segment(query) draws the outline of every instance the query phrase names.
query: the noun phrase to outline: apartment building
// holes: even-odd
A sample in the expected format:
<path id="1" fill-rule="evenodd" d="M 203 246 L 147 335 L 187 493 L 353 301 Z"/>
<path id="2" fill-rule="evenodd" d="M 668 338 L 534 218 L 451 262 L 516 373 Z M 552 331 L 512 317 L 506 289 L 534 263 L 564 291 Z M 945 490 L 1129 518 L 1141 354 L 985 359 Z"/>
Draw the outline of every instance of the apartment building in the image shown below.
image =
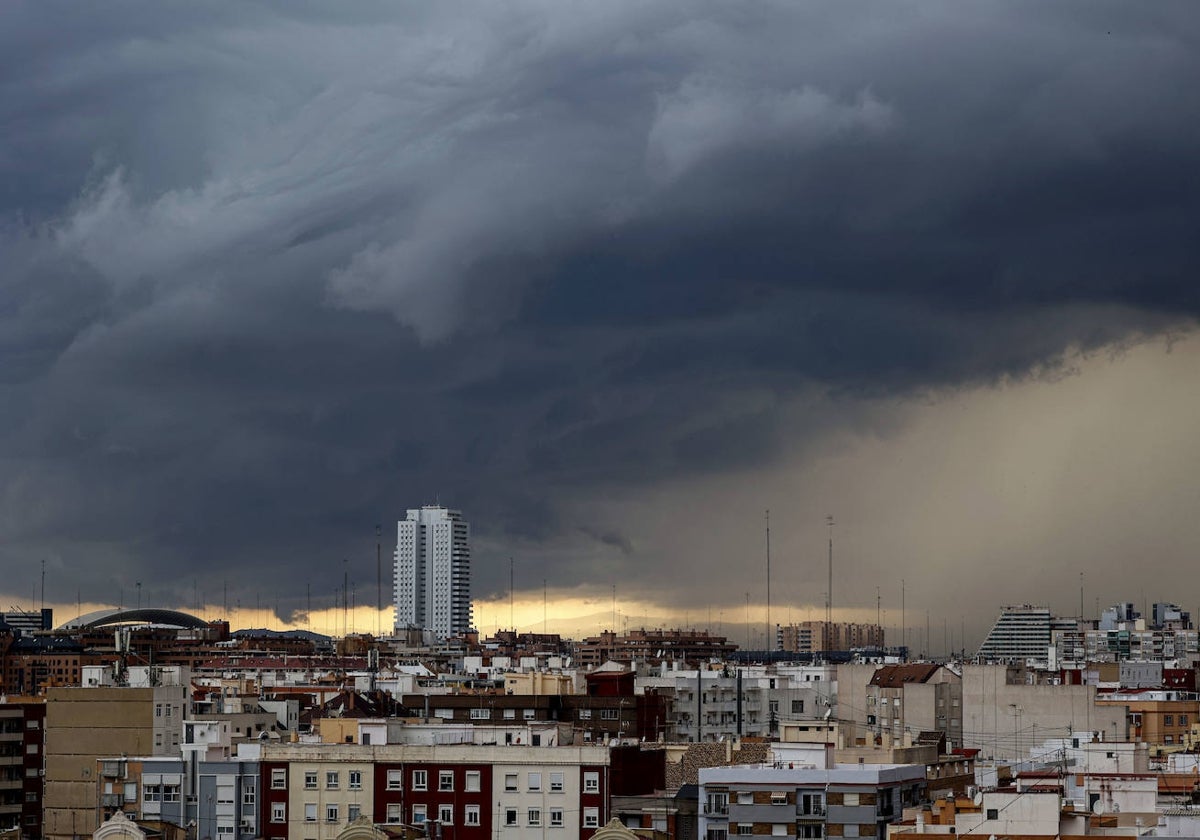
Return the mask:
<path id="1" fill-rule="evenodd" d="M 128 783 L 119 764 L 101 766 L 101 779 L 96 777 L 98 759 L 124 755 L 159 756 L 179 754 L 188 702 L 186 669 L 144 669 L 131 675 L 131 682 L 140 685 L 50 688 L 46 694 L 45 743 L 44 836 L 58 840 L 72 840 L 82 834 L 89 834 L 96 828 L 99 809 L 97 784 L 100 796 L 126 795 Z"/>
<path id="2" fill-rule="evenodd" d="M 162 822 L 194 828 L 194 836 L 223 840 L 251 840 L 258 836 L 259 819 L 258 790 L 261 775 L 255 745 L 245 745 L 235 758 L 214 761 L 192 760 L 181 757 L 109 757 L 97 761 L 96 777 L 105 791 L 99 794 L 100 818 L 106 821 L 119 811 L 135 821 Z"/>
<path id="3" fill-rule="evenodd" d="M 700 837 L 709 840 L 726 840 L 731 836 L 773 835 L 799 838 L 856 837 L 886 838 L 889 825 L 901 817 L 905 808 L 924 802 L 928 794 L 923 765 L 844 765 L 832 763 L 832 750 L 813 750 L 811 763 L 804 765 L 795 762 L 706 768 L 699 770 Z"/>
<path id="4" fill-rule="evenodd" d="M 43 701 L 30 698 L 23 700 L 9 698 L 0 703 L 0 833 L 10 834 L 23 840 L 39 840 L 42 833 L 42 786 L 44 721 L 46 705 Z"/>
<path id="5" fill-rule="evenodd" d="M 934 731 L 943 733 L 952 746 L 962 746 L 962 678 L 945 667 L 929 663 L 913 663 L 902 665 L 889 665 L 878 668 L 869 680 L 866 696 L 866 721 L 868 728 L 880 735 L 887 733 L 897 742 L 906 734 L 915 735 L 921 732 Z"/>
<path id="6" fill-rule="evenodd" d="M 1200 719 L 1200 701 L 1194 693 L 1171 691 L 1131 691 L 1104 693 L 1097 695 L 1096 706 L 1127 712 L 1128 737 L 1133 740 L 1147 743 L 1153 746 L 1176 746 L 1185 744 L 1191 725 Z"/>
<path id="7" fill-rule="evenodd" d="M 269 840 L 332 840 L 351 822 L 363 815 L 382 825 L 439 826 L 442 838 L 517 838 L 545 830 L 558 837 L 587 839 L 605 822 L 609 782 L 609 753 L 605 747 L 547 747 L 483 745 L 399 745 L 391 746 L 282 744 L 263 746 L 261 759 L 262 819 L 261 835 Z"/>

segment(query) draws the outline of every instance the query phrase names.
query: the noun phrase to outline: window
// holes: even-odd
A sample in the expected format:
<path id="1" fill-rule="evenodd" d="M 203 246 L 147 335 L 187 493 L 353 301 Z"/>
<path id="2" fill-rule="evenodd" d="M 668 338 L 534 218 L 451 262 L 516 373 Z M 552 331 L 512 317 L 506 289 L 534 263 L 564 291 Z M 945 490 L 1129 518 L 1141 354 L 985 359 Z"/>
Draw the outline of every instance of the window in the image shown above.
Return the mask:
<path id="1" fill-rule="evenodd" d="M 465 777 L 464 790 L 468 792 L 479 792 L 481 789 L 481 775 L 480 771 L 465 771 Z"/>
<path id="2" fill-rule="evenodd" d="M 791 714 L 804 714 L 804 700 L 791 700 Z"/>
<path id="3" fill-rule="evenodd" d="M 797 827 L 797 838 L 819 838 L 823 837 L 823 824 L 802 824 Z"/>
<path id="4" fill-rule="evenodd" d="M 327 804 L 326 809 L 326 821 L 330 823 L 334 823 L 338 822 L 339 814 L 339 806 L 336 804 Z"/>
<path id="5" fill-rule="evenodd" d="M 234 827 L 231 825 L 218 825 L 217 830 L 217 836 L 231 838 L 234 834 Z"/>
<path id="6" fill-rule="evenodd" d="M 453 709 L 444 708 L 435 710 L 434 716 L 440 719 L 452 720 L 454 716 Z"/>
<path id="7" fill-rule="evenodd" d="M 1188 714 L 1178 714 L 1178 726 L 1188 726 Z"/>
<path id="8" fill-rule="evenodd" d="M 843 805 L 848 806 L 859 806 L 860 802 L 860 797 L 858 793 L 845 793 L 843 797 Z"/>
<path id="9" fill-rule="evenodd" d="M 770 798 L 771 804 L 776 805 L 783 804 L 787 804 L 787 792 L 775 791 L 771 793 Z"/>
<path id="10" fill-rule="evenodd" d="M 453 806 L 450 804 L 441 804 L 439 807 L 439 821 L 444 825 L 453 825 Z"/>
<path id="11" fill-rule="evenodd" d="M 304 806 L 304 817 L 306 822 L 315 822 L 317 818 L 317 807 L 316 803 L 306 803 Z"/>
<path id="12" fill-rule="evenodd" d="M 737 834 L 740 836 L 753 836 L 753 825 L 746 823 L 739 823 L 737 827 Z"/>
<path id="13" fill-rule="evenodd" d="M 273 822 L 280 823 L 285 822 L 285 803 L 272 803 L 271 816 L 271 821 Z"/>
<path id="14" fill-rule="evenodd" d="M 586 720 L 591 719 L 592 715 L 591 709 L 577 709 L 577 718 L 581 720 Z"/>
<path id="15" fill-rule="evenodd" d="M 583 791 L 586 793 L 599 793 L 599 776 L 598 772 L 585 772 L 583 775 Z"/>
<path id="16" fill-rule="evenodd" d="M 358 770 L 353 770 L 348 772 L 348 788 L 352 790 L 360 790 L 362 786 L 362 772 Z"/>
<path id="17" fill-rule="evenodd" d="M 480 805 L 466 805 L 464 808 L 464 824 L 468 826 L 480 826 Z"/>
<path id="18" fill-rule="evenodd" d="M 326 789 L 335 789 L 339 788 L 339 773 L 336 771 L 331 771 L 326 773 Z"/>
<path id="19" fill-rule="evenodd" d="M 412 774 L 412 789 L 416 791 L 423 791 L 427 790 L 427 770 L 414 770 Z"/>
<path id="20" fill-rule="evenodd" d="M 505 774 L 505 791 L 511 792 L 518 790 L 518 774 L 514 773 Z"/>
<path id="21" fill-rule="evenodd" d="M 594 807 L 583 808 L 583 824 L 584 828 L 599 827 L 599 809 Z"/>
<path id="22" fill-rule="evenodd" d="M 248 786 L 243 789 L 243 805 L 252 806 L 256 803 L 256 789 L 252 786 Z"/>
<path id="23" fill-rule="evenodd" d="M 401 804 L 397 803 L 389 803 L 386 807 L 386 823 L 397 824 L 401 822 Z"/>
<path id="24" fill-rule="evenodd" d="M 26 728 L 31 730 L 39 728 L 39 721 L 31 719 L 26 721 Z"/>
<path id="25" fill-rule="evenodd" d="M 800 814 L 805 815 L 821 815 L 825 813 L 824 807 L 825 803 L 822 794 L 806 794 L 799 795 L 798 809 Z"/>
<path id="26" fill-rule="evenodd" d="M 388 770 L 387 773 L 386 790 L 400 790 L 402 786 L 402 770 Z"/>
<path id="27" fill-rule="evenodd" d="M 348 822 L 352 822 L 358 819 L 361 815 L 361 805 L 357 804 L 349 804 L 347 811 L 347 818 Z"/>
<path id="28" fill-rule="evenodd" d="M 423 804 L 419 804 L 412 807 L 412 823 L 416 825 L 421 825 L 427 821 L 427 806 Z"/>
<path id="29" fill-rule="evenodd" d="M 549 823 L 551 827 L 562 827 L 564 824 L 564 809 L 560 808 L 551 808 L 549 811 Z"/>
<path id="30" fill-rule="evenodd" d="M 454 789 L 454 774 L 452 770 L 443 770 L 439 772 L 439 791 L 444 792 L 452 792 Z"/>
<path id="31" fill-rule="evenodd" d="M 534 709 L 523 709 L 523 720 L 532 720 L 536 718 L 536 713 Z"/>
<path id="32" fill-rule="evenodd" d="M 1174 725 L 1174 716 L 1171 714 L 1165 714 L 1163 718 L 1163 724 L 1166 726 L 1170 726 Z"/>
<path id="33" fill-rule="evenodd" d="M 516 716 L 515 713 L 515 709 L 509 708 L 503 709 L 503 718 L 507 720 L 514 720 Z"/>
<path id="34" fill-rule="evenodd" d="M 510 827 L 518 825 L 518 812 L 516 808 L 507 808 L 505 811 L 505 825 Z"/>
<path id="35" fill-rule="evenodd" d="M 551 792 L 562 792 L 564 789 L 564 774 L 561 772 L 550 772 L 549 788 Z"/>
<path id="36" fill-rule="evenodd" d="M 304 774 L 304 788 L 308 790 L 316 789 L 318 786 L 318 775 L 316 771 L 306 771 Z"/>
<path id="37" fill-rule="evenodd" d="M 1173 736 L 1169 734 L 1164 736 L 1164 745 L 1171 745 L 1173 742 Z"/>
<path id="38" fill-rule="evenodd" d="M 286 769 L 273 769 L 271 777 L 271 789 L 286 789 Z"/>
<path id="39" fill-rule="evenodd" d="M 610 709 L 601 709 L 601 720 L 619 720 L 619 709 Z"/>
<path id="40" fill-rule="evenodd" d="M 163 785 L 163 801 L 169 803 L 175 802 L 176 803 L 180 801 L 180 785 Z"/>
<path id="41" fill-rule="evenodd" d="M 989 808 L 987 810 L 987 814 L 986 818 L 989 820 L 994 820 L 998 819 L 999 809 Z"/>
<path id="42" fill-rule="evenodd" d="M 530 772 L 528 775 L 528 791 L 541 791 L 541 772 Z"/>
<path id="43" fill-rule="evenodd" d="M 537 808 L 530 808 L 527 812 L 527 825 L 531 827 L 541 827 L 541 810 Z"/>
<path id="44" fill-rule="evenodd" d="M 474 708 L 470 710 L 470 718 L 473 720 L 489 720 L 491 717 L 491 710 L 488 708 Z"/>

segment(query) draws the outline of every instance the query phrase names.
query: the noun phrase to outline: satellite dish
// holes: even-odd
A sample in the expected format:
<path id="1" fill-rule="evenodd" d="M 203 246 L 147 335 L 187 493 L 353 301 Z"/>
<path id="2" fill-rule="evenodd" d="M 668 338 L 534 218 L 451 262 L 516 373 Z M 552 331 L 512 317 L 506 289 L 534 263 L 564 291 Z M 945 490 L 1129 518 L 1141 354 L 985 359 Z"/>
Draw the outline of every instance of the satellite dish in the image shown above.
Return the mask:
<path id="1" fill-rule="evenodd" d="M 983 793 L 977 790 L 972 798 L 973 803 L 978 806 L 981 806 L 983 802 Z"/>
<path id="2" fill-rule="evenodd" d="M 1094 814 L 1098 816 L 1105 814 L 1105 808 L 1102 802 L 1097 800 L 1094 804 L 1092 809 Z"/>
<path id="3" fill-rule="evenodd" d="M 827 708 L 822 718 L 827 721 L 829 720 L 832 714 L 832 708 Z"/>

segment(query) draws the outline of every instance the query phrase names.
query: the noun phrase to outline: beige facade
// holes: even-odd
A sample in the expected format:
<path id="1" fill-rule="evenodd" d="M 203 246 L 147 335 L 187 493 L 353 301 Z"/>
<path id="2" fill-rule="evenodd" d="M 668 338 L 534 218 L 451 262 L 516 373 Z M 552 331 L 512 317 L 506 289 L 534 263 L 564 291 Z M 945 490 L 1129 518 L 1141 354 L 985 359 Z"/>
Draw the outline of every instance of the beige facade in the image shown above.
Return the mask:
<path id="1" fill-rule="evenodd" d="M 506 693 L 510 695 L 532 695 L 536 696 L 551 695 L 569 695 L 577 693 L 575 687 L 573 679 L 568 675 L 534 671 L 519 673 L 508 673 L 504 675 Z"/>
<path id="2" fill-rule="evenodd" d="M 96 779 L 97 759 L 128 755 L 166 755 L 178 753 L 187 703 L 185 688 L 177 685 L 148 688 L 52 688 L 48 690 L 45 729 L 45 751 L 44 836 L 50 840 L 70 840 L 79 834 L 90 834 L 96 829 L 100 795 L 104 784 L 123 784 L 121 762 L 114 762 L 112 777 Z"/>
<path id="3" fill-rule="evenodd" d="M 1024 758 L 1047 738 L 1073 731 L 1090 731 L 1100 733 L 1104 741 L 1123 741 L 1128 738 L 1125 705 L 1104 707 L 1095 704 L 1096 690 L 1094 686 L 1010 683 L 1010 674 L 1019 679 L 1020 671 L 1011 671 L 1003 665 L 964 665 L 963 670 L 963 715 L 964 747 L 981 749 L 981 756 L 1005 759 Z"/>
<path id="4" fill-rule="evenodd" d="M 373 762 L 356 750 L 354 756 L 345 761 L 330 761 L 316 756 L 311 760 L 294 761 L 291 765 L 289 776 L 288 809 L 293 825 L 301 829 L 295 833 L 289 826 L 289 836 L 303 837 L 307 840 L 333 840 L 348 822 L 353 822 L 363 815 L 374 814 Z"/>

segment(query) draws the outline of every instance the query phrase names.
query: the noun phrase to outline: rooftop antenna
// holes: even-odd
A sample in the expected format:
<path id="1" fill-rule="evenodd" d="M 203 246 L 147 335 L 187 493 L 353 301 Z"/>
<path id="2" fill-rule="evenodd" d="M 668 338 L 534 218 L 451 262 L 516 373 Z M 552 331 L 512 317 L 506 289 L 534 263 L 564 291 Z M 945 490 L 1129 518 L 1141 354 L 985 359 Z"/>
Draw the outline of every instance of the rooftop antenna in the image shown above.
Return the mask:
<path id="1" fill-rule="evenodd" d="M 515 579 L 515 566 L 513 558 L 510 555 L 510 629 L 512 629 L 514 634 L 514 645 L 515 643 L 515 597 L 514 593 Z"/>
<path id="2" fill-rule="evenodd" d="M 901 584 L 901 632 L 902 648 L 906 648 L 907 644 L 906 637 L 907 633 L 906 618 L 905 595 L 905 582 L 902 577 Z M 907 661 L 907 650 L 904 654 Z"/>
<path id="3" fill-rule="evenodd" d="M 45 560 L 44 557 L 41 561 L 41 589 L 40 610 L 44 610 L 45 606 Z"/>
<path id="4" fill-rule="evenodd" d="M 826 620 L 827 626 L 832 627 L 832 615 L 833 597 L 832 593 L 833 577 L 833 536 L 834 519 L 832 515 L 826 515 L 826 521 L 828 532 L 828 587 L 826 603 Z"/>
<path id="5" fill-rule="evenodd" d="M 1080 587 L 1080 621 L 1085 620 L 1084 593 L 1084 571 L 1079 571 Z"/>
<path id="6" fill-rule="evenodd" d="M 343 599 L 343 636 L 347 635 L 348 621 L 348 594 L 349 590 L 348 577 L 348 558 L 344 558 L 343 562 L 344 576 L 343 591 L 342 589 Z"/>
<path id="7" fill-rule="evenodd" d="M 543 631 L 544 635 L 548 635 L 547 584 L 545 577 L 543 580 L 543 611 L 544 615 L 543 620 Z"/>
<path id="8" fill-rule="evenodd" d="M 764 641 L 765 648 L 769 651 L 772 647 L 770 641 L 771 636 L 770 595 L 770 513 L 768 508 L 765 513 L 766 549 L 766 630 Z"/>
<path id="9" fill-rule="evenodd" d="M 377 524 L 375 528 L 376 536 L 377 581 L 377 634 L 382 636 L 382 573 L 381 550 L 381 525 Z"/>
<path id="10" fill-rule="evenodd" d="M 616 586 L 614 582 L 612 585 L 612 616 L 611 625 L 614 636 L 617 628 L 616 623 Z"/>
<path id="11" fill-rule="evenodd" d="M 746 649 L 748 652 L 751 648 L 751 632 L 750 609 L 750 594 L 747 590 L 745 594 L 746 608 Z"/>

